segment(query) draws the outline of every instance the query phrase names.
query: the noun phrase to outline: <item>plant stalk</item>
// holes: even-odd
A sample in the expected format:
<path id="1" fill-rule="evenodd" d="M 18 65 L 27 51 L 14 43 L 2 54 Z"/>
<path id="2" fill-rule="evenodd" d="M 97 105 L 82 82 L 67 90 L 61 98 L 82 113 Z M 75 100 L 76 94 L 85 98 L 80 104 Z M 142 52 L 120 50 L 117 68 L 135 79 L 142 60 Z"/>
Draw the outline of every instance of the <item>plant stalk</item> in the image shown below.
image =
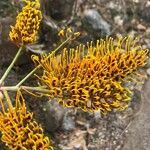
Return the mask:
<path id="1" fill-rule="evenodd" d="M 21 86 L 23 82 L 24 83 L 37 69 L 41 67 L 41 64 L 40 64 L 34 68 L 31 72 L 28 72 L 30 73 L 26 75 L 16 86 L 17 87 Z M 45 61 L 49 58 L 55 53 L 68 42 L 71 38 L 71 36 L 69 37 L 62 43 L 53 51 L 51 53 L 44 61 Z"/>
<path id="2" fill-rule="evenodd" d="M 22 86 L 19 87 L 15 86 L 2 86 L 1 88 L 0 86 L 0 91 L 16 91 L 22 89 L 31 90 L 32 91 L 43 92 L 47 93 L 50 91 L 46 89 L 45 90 L 44 86 L 42 86 L 38 87 L 40 86 L 36 87 Z"/>
<path id="3" fill-rule="evenodd" d="M 14 65 L 20 54 L 23 48 L 24 47 L 20 47 L 18 51 L 13 60 L 9 66 L 0 80 L 0 86 L 2 84 L 8 75 Z"/>

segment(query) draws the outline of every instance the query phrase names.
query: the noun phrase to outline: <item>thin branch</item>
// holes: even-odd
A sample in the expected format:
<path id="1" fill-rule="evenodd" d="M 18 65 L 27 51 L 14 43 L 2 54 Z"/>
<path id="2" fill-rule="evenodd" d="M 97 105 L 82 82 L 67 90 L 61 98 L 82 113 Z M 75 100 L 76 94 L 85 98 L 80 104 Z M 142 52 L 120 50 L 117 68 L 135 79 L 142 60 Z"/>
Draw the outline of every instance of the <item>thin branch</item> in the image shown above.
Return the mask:
<path id="1" fill-rule="evenodd" d="M 0 80 L 0 86 L 2 84 L 5 79 L 8 75 L 10 71 L 14 65 L 20 54 L 23 49 L 23 47 L 20 47 L 18 51 L 10 65 L 7 69 L 4 74 Z"/>
<path id="2" fill-rule="evenodd" d="M 25 86 L 19 86 L 21 87 L 13 86 L 3 86 L 5 87 L 0 87 L 0 91 L 7 91 L 5 90 L 10 91 L 16 91 L 22 89 L 24 89 L 32 91 L 40 92 L 49 93 L 49 90 L 44 88 L 46 87 L 44 86 L 33 87 Z"/>
<path id="3" fill-rule="evenodd" d="M 34 68 L 31 72 L 24 77 L 16 86 L 17 87 L 21 86 L 23 82 L 24 83 L 35 71 L 41 67 L 41 64 L 38 65 L 38 66 Z M 72 36 L 69 37 L 62 43 L 53 51 L 52 52 L 44 61 L 45 61 L 49 58 L 55 53 L 69 41 L 70 41 L 71 37 Z"/>

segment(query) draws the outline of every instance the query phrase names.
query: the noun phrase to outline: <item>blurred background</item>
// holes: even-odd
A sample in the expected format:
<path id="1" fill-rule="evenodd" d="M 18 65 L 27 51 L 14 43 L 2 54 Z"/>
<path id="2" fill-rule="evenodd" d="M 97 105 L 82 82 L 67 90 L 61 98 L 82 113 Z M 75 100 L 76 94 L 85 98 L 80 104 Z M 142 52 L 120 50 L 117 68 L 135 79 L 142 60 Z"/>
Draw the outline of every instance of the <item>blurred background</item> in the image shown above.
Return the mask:
<path id="1" fill-rule="evenodd" d="M 150 27 L 149 29 L 150 21 L 150 0 L 41 0 L 41 7 L 43 15 L 43 21 L 42 21 L 37 43 L 43 45 L 45 49 L 50 51 L 59 41 L 57 34 L 59 30 L 65 27 L 72 27 L 75 31 L 79 31 L 83 34 L 80 37 L 77 42 L 82 43 L 92 40 L 94 40 L 105 37 L 107 35 L 114 37 L 120 34 L 123 36 L 131 35 L 135 37 L 139 37 L 142 39 L 141 41 L 144 48 L 150 48 L 149 41 Z M 17 14 L 21 9 L 22 5 L 23 5 L 22 0 L 1 0 L 0 3 L 0 46 L 9 47 L 10 44 L 8 36 L 11 24 L 12 26 L 15 22 L 15 18 Z"/>
<path id="2" fill-rule="evenodd" d="M 44 51 L 49 52 L 55 48 L 61 41 L 57 34 L 63 28 L 68 27 L 72 27 L 74 31 L 78 31 L 81 32 L 81 36 L 75 41 L 69 44 L 69 47 L 73 47 L 81 43 L 85 43 L 92 40 L 96 42 L 96 39 L 103 38 L 108 35 L 114 37 L 131 35 L 131 36 L 140 38 L 140 44 L 145 48 L 150 49 L 150 0 L 41 0 L 41 7 L 43 18 L 38 36 L 37 42 L 30 47 L 27 48 L 27 52 L 23 54 L 13 69 L 8 79 L 8 84 L 14 84 L 34 66 L 30 58 L 33 52 L 32 49 L 38 52 Z M 135 93 L 130 107 L 125 112 L 115 113 L 115 112 L 103 117 L 99 115 L 99 112 L 94 114 L 86 113 L 79 111 L 70 110 L 62 108 L 54 102 L 47 102 L 46 100 L 34 102 L 34 101 L 27 100 L 30 109 L 34 112 L 37 119 L 45 128 L 46 133 L 51 135 L 56 149 L 61 150 L 150 150 L 150 117 L 148 116 L 150 112 L 149 100 L 150 94 L 150 82 L 148 78 L 143 86 L 132 85 Z M 8 66 L 17 51 L 17 47 L 12 43 L 10 42 L 9 37 L 10 25 L 14 25 L 16 16 L 23 6 L 22 0 L 0 0 L 0 76 Z M 146 66 L 142 71 L 150 77 L 150 60 Z M 144 99 L 144 103 L 141 107 L 142 97 Z M 144 91 L 144 95 L 140 94 Z M 135 114 L 139 114 L 137 118 Z"/>

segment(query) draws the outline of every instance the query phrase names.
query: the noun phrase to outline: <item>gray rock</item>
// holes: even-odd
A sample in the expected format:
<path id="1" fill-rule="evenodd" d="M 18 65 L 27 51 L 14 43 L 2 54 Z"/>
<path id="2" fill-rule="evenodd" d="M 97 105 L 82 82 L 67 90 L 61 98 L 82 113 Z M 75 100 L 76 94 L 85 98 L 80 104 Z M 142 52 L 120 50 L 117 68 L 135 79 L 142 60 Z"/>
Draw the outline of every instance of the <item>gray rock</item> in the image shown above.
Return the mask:
<path id="1" fill-rule="evenodd" d="M 140 150 L 149 150 L 150 148 L 150 116 L 149 118 L 150 110 L 150 103 L 149 99 L 150 95 L 150 78 L 147 82 L 146 81 L 143 89 L 142 100 L 142 102 L 141 107 L 136 115 L 136 116 L 132 121 L 128 129 L 129 129 L 126 142 L 122 150 L 135 150 L 133 149 Z"/>
<path id="2" fill-rule="evenodd" d="M 150 68 L 148 68 L 147 71 L 146 71 L 148 76 L 150 76 Z"/>
<path id="3" fill-rule="evenodd" d="M 150 67 L 150 56 L 147 57 L 149 57 L 145 66 L 144 67 L 144 68 L 149 69 Z"/>
<path id="4" fill-rule="evenodd" d="M 62 128 L 62 129 L 66 131 L 70 131 L 74 129 L 75 129 L 75 123 L 73 119 L 69 116 L 66 114 L 63 119 Z"/>
<path id="5" fill-rule="evenodd" d="M 10 43 L 9 37 L 10 25 L 12 24 L 13 20 L 11 17 L 6 17 L 4 18 L 0 18 L 0 61 L 1 59 L 0 64 L 0 66 L 5 64 L 7 66 L 13 58 L 16 52 L 16 48 L 17 49 L 14 44 L 13 45 L 11 41 Z"/>
<path id="6" fill-rule="evenodd" d="M 91 32 L 92 34 L 96 34 L 96 36 L 105 35 L 110 35 L 111 31 L 111 25 L 103 19 L 99 12 L 97 10 L 91 9 L 87 9 L 89 10 L 85 10 L 83 16 L 82 23 L 85 29 L 89 31 L 87 32 Z"/>
<path id="7" fill-rule="evenodd" d="M 48 15 L 46 16 L 50 16 L 55 20 L 62 20 L 67 18 L 69 14 L 70 15 L 71 15 L 73 6 L 74 4 L 74 0 L 54 0 L 56 1 L 52 0 L 42 0 L 41 2 L 42 8 L 44 12 L 44 14 Z"/>
<path id="8" fill-rule="evenodd" d="M 101 118 L 101 113 L 98 109 L 98 111 L 95 111 L 94 114 L 94 120 L 97 124 L 100 120 Z"/>
<path id="9" fill-rule="evenodd" d="M 43 108 L 45 112 L 43 117 L 45 117 L 45 127 L 49 132 L 53 132 L 55 131 L 61 126 L 65 112 L 65 109 L 58 104 L 57 101 L 53 100 L 52 101 L 48 101 Z"/>
<path id="10" fill-rule="evenodd" d="M 139 6 L 139 10 L 138 8 L 137 13 L 141 19 L 145 22 L 150 23 L 150 3 L 148 0 L 146 3 L 146 0 L 145 1 L 145 4 L 142 0 Z"/>

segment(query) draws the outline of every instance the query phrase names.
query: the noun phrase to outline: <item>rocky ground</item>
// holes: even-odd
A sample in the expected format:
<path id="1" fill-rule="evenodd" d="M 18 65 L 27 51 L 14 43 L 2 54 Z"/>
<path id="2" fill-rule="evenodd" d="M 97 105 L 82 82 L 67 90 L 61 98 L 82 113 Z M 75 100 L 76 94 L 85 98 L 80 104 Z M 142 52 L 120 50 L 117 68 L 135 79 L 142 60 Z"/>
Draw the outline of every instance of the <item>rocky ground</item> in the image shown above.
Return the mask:
<path id="1" fill-rule="evenodd" d="M 149 118 L 150 110 L 150 102 L 149 98 L 150 94 L 150 58 L 147 65 L 141 70 L 147 77 L 143 79 L 142 78 L 143 84 L 132 83 L 128 83 L 133 92 L 132 100 L 128 109 L 122 112 L 115 111 L 103 117 L 99 112 L 94 113 L 83 113 L 82 111 L 63 108 L 54 101 L 49 101 L 45 98 L 37 99 L 35 97 L 29 98 L 29 95 L 26 95 L 28 108 L 33 111 L 37 120 L 43 125 L 46 134 L 52 138 L 54 146 L 56 150 L 150 150 L 150 116 Z M 40 31 L 38 43 L 36 44 L 41 44 L 44 50 L 50 51 L 54 47 L 55 47 L 58 40 L 57 33 L 61 27 L 68 26 L 74 27 L 73 29 L 82 33 L 81 37 L 74 44 L 84 43 L 90 40 L 95 40 L 100 37 L 103 37 L 107 35 L 114 37 L 121 35 L 125 36 L 130 35 L 140 38 L 140 42 L 143 47 L 149 49 L 150 47 L 150 1 L 146 0 L 68 0 L 42 0 L 41 3 L 44 17 Z M 19 10 L 19 0 L 6 0 L 8 1 L 2 0 L 0 3 L 0 73 L 1 76 L 15 54 L 17 49 L 8 39 L 9 27 L 14 21 L 14 17 L 16 14 L 16 10 Z M 24 54 L 23 54 L 13 69 L 7 81 L 7 85 L 12 85 L 18 82 L 20 78 L 26 74 L 32 66 L 32 63 L 30 59 L 31 52 L 28 51 Z M 26 84 L 32 84 L 30 79 Z M 1 149 L 2 150 L 4 149 L 2 144 Z M 38 45 L 34 45 L 40 49 Z"/>

